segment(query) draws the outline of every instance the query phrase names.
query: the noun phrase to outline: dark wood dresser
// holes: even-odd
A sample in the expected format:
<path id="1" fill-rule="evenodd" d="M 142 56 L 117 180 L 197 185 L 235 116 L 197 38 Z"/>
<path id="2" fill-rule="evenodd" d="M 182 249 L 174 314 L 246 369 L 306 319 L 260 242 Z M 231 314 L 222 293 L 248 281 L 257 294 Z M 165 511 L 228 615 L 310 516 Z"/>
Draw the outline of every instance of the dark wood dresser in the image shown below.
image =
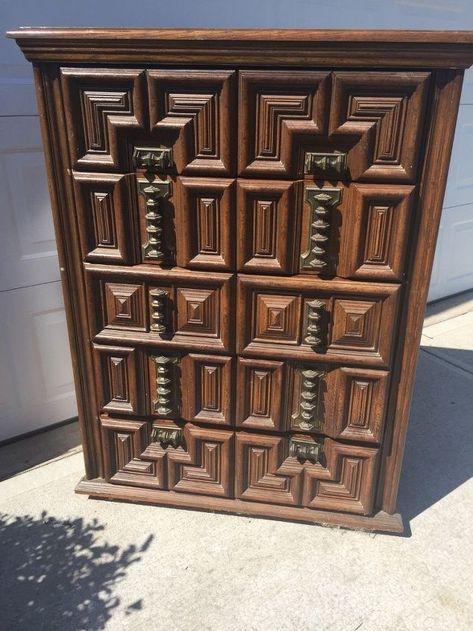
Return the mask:
<path id="1" fill-rule="evenodd" d="M 404 529 L 396 502 L 418 347 L 464 70 L 473 62 L 472 32 L 24 29 L 11 33 L 34 66 L 66 306 L 87 472 L 76 490 L 89 495 L 393 532 Z"/>

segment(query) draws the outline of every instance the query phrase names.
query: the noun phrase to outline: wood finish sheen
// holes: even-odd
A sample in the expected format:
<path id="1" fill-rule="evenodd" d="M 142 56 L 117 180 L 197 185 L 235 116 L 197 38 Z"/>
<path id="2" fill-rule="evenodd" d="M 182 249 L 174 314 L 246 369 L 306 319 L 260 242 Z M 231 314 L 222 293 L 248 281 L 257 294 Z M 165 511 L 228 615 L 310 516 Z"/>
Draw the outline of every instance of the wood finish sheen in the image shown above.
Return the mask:
<path id="1" fill-rule="evenodd" d="M 393 532 L 403 530 L 396 501 L 419 340 L 463 73 L 473 60 L 472 32 L 175 30 L 27 29 L 12 33 L 34 66 L 78 399 L 87 475 L 76 490 L 91 495 Z M 324 266 L 311 268 L 301 257 L 308 248 L 312 217 L 305 190 L 332 190 L 338 201 L 324 214 L 323 245 Z M 151 222 L 142 189 L 155 185 L 167 193 L 159 198 L 159 238 L 164 257 L 143 262 Z M 304 153 L 345 153 L 347 168 L 334 179 L 304 174 Z M 133 166 L 132 154 L 135 147 L 172 147 L 172 161 L 158 175 Z"/>

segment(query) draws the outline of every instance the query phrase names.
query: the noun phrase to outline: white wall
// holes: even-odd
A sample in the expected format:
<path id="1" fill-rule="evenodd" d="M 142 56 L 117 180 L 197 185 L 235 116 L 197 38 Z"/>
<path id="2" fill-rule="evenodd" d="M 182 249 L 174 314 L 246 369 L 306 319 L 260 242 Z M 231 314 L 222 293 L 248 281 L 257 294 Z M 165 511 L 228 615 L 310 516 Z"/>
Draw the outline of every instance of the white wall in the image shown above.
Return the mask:
<path id="1" fill-rule="evenodd" d="M 56 422 L 76 414 L 63 309 L 44 172 L 30 68 L 13 41 L 0 39 L 0 440 Z M 88 26 L 310 28 L 346 28 L 473 29 L 473 0 L 318 0 L 241 0 L 234 2 L 211 0 L 142 0 L 138 3 L 103 0 L 82 0 L 78 3 L 59 0 L 24 0 L 20 2 L 0 0 L 0 26 L 3 31 L 25 25 L 72 26 Z M 473 153 L 473 73 L 467 73 L 467 83 L 463 95 L 453 160 L 430 296 L 431 300 L 473 286 L 473 169 L 470 164 Z"/>

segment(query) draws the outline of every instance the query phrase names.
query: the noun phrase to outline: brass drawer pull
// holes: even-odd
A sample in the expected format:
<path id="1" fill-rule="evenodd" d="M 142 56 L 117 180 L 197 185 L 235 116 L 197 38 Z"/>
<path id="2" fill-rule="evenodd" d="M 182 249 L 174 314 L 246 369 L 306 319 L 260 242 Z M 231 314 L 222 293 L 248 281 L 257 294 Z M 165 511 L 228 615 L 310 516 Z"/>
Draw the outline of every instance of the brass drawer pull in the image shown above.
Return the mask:
<path id="1" fill-rule="evenodd" d="M 164 253 L 162 245 L 163 238 L 162 219 L 162 201 L 168 197 L 170 193 L 170 182 L 163 182 L 149 183 L 139 183 L 139 193 L 145 197 L 146 211 L 145 217 L 146 223 L 147 242 L 142 245 L 144 259 L 152 259 L 162 261 L 164 257 Z"/>
<path id="2" fill-rule="evenodd" d="M 320 461 L 323 449 L 323 444 L 320 442 L 316 442 L 310 439 L 309 440 L 301 438 L 291 438 L 289 442 L 289 455 L 296 458 L 301 461 L 308 461 L 314 464 Z"/>
<path id="3" fill-rule="evenodd" d="M 168 417 L 174 415 L 176 411 L 175 401 L 176 399 L 175 384 L 172 378 L 173 376 L 172 365 L 177 362 L 177 357 L 158 356 L 153 358 L 156 365 L 156 398 L 153 402 L 153 412 L 162 417 Z"/>
<path id="4" fill-rule="evenodd" d="M 342 176 L 346 170 L 346 153 L 340 152 L 327 153 L 307 152 L 306 151 L 304 161 L 304 174 L 313 174 L 314 172 L 325 175 L 331 175 Z"/>
<path id="5" fill-rule="evenodd" d="M 321 272 L 326 271 L 329 266 L 328 253 L 327 245 L 330 237 L 331 217 L 331 210 L 341 202 L 341 189 L 324 187 L 324 188 L 307 187 L 305 190 L 305 198 L 310 206 L 310 213 L 307 250 L 301 255 L 300 266 L 300 270 L 309 269 Z"/>
<path id="6" fill-rule="evenodd" d="M 164 449 L 170 446 L 176 449 L 181 446 L 184 446 L 184 438 L 182 429 L 171 429 L 167 428 L 153 427 L 151 435 L 151 442 L 159 442 Z"/>
<path id="7" fill-rule="evenodd" d="M 160 289 L 153 289 L 149 291 L 150 301 L 150 315 L 151 319 L 150 330 L 161 334 L 167 333 L 167 327 L 166 316 L 168 295 L 167 291 Z"/>
<path id="8" fill-rule="evenodd" d="M 321 371 L 312 370 L 312 368 L 301 366 L 296 369 L 299 373 L 300 378 L 299 397 L 298 410 L 291 416 L 291 426 L 296 429 L 307 431 L 321 430 L 323 426 L 323 420 L 319 418 L 318 413 L 319 409 L 320 385 L 325 373 Z"/>
<path id="9" fill-rule="evenodd" d="M 307 310 L 306 333 L 304 339 L 305 343 L 313 347 L 317 347 L 322 345 L 322 339 L 321 337 L 322 329 L 320 321 L 321 321 L 325 303 L 316 299 L 315 299 L 307 303 Z"/>
<path id="10" fill-rule="evenodd" d="M 172 148 L 162 147 L 155 148 L 151 147 L 135 147 L 133 154 L 133 163 L 135 168 L 143 168 L 149 172 L 161 172 L 171 168 L 173 163 Z"/>

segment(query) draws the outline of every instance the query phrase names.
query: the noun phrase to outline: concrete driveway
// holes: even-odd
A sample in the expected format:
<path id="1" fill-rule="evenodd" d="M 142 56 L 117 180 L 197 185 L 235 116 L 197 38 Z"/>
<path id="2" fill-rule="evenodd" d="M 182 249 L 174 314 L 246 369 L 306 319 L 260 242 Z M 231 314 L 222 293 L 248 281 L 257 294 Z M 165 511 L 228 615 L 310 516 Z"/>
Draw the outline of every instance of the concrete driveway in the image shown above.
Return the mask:
<path id="1" fill-rule="evenodd" d="M 422 631 L 473 630 L 473 295 L 466 295 L 429 308 L 419 362 L 399 503 L 407 525 L 406 537 L 395 537 L 265 520 L 94 500 L 72 493 L 83 470 L 76 423 L 0 448 L 0 474 L 11 477 L 0 483 L 0 630 L 48 630 L 213 630 Z"/>

